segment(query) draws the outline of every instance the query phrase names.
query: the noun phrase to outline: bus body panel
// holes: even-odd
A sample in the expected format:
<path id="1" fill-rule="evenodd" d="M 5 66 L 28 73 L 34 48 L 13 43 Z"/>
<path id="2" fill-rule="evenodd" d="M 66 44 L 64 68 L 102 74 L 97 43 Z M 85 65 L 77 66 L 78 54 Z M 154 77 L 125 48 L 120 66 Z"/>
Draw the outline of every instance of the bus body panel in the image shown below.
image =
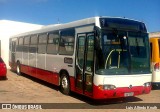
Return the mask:
<path id="1" fill-rule="evenodd" d="M 142 94 L 148 94 L 151 90 L 151 86 L 146 87 L 143 85 L 147 82 L 151 82 L 151 74 L 141 74 L 139 75 L 125 75 L 109 76 L 99 75 L 95 75 L 94 80 L 94 84 L 93 89 L 95 94 L 92 96 L 96 99 L 114 98 L 121 97 L 127 97 L 127 95 L 134 96 Z M 113 85 L 117 88 L 110 90 L 102 90 L 102 88 L 100 88 L 100 85 L 109 85 Z"/>
<path id="2" fill-rule="evenodd" d="M 68 56 L 60 55 L 56 56 L 58 55 L 47 55 L 46 58 L 46 70 L 57 73 L 59 73 L 62 69 L 67 71 L 70 76 L 74 76 L 74 62 L 75 58 L 74 60 L 73 56 Z M 71 64 L 67 63 L 64 62 L 65 58 L 67 58 L 73 61 Z"/>
<path id="3" fill-rule="evenodd" d="M 37 58 L 37 53 L 29 53 L 29 66 L 33 67 L 37 67 L 37 59 L 36 56 Z"/>
<path id="4" fill-rule="evenodd" d="M 23 52 L 23 56 L 22 61 L 21 63 L 25 65 L 29 65 L 29 53 Z"/>
<path id="5" fill-rule="evenodd" d="M 45 71 L 46 67 L 46 54 L 37 54 L 37 59 L 36 57 L 37 61 L 37 68 L 42 69 L 44 69 Z"/>
<path id="6" fill-rule="evenodd" d="M 19 60 L 21 63 L 22 61 L 22 52 L 17 52 L 15 53 L 16 55 L 15 59 L 16 57 L 16 60 Z M 16 62 L 17 62 L 17 61 L 16 61 Z"/>
<path id="7" fill-rule="evenodd" d="M 135 86 L 143 86 L 143 84 L 147 82 L 151 82 L 151 76 L 153 75 L 149 74 L 138 74 L 140 75 L 136 74 L 138 75 L 95 75 L 94 79 L 94 83 L 96 86 L 100 85 L 104 85 L 108 84 L 115 85 L 117 87 L 129 87 L 130 85 Z"/>

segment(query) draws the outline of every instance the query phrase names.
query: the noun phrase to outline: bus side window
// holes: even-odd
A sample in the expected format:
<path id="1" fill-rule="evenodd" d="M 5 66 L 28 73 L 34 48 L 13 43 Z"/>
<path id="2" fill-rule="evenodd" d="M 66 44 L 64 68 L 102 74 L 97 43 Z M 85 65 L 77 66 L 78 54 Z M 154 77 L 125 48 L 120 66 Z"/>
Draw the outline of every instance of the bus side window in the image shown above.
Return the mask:
<path id="1" fill-rule="evenodd" d="M 37 45 L 38 39 L 37 35 L 32 35 L 31 38 L 29 49 L 29 52 L 32 53 L 36 53 L 37 51 Z"/>
<path id="2" fill-rule="evenodd" d="M 30 36 L 26 36 L 25 38 L 24 36 L 24 41 L 23 52 L 24 52 L 28 53 L 29 49 L 30 40 Z"/>
<path id="3" fill-rule="evenodd" d="M 93 62 L 94 48 L 94 35 L 89 35 L 87 41 L 87 45 L 88 43 L 87 48 L 87 55 L 86 66 L 86 70 L 90 72 L 94 71 L 93 70 Z"/>
<path id="4" fill-rule="evenodd" d="M 18 52 L 22 52 L 23 50 L 23 37 L 20 37 L 19 40 L 18 44 L 19 43 L 16 48 L 17 53 Z"/>
<path id="5" fill-rule="evenodd" d="M 38 53 L 43 54 L 47 53 L 46 52 L 47 40 L 47 33 L 45 34 L 40 34 L 39 37 L 38 52 Z"/>
<path id="6" fill-rule="evenodd" d="M 48 39 L 47 52 L 49 54 L 57 54 L 58 50 L 59 40 L 59 33 L 57 32 L 53 32 L 55 33 L 50 33 Z"/>
<path id="7" fill-rule="evenodd" d="M 61 33 L 59 47 L 59 54 L 64 55 L 72 55 L 74 51 L 74 47 L 75 35 L 75 30 L 73 29 L 69 29 L 65 30 L 62 30 Z"/>

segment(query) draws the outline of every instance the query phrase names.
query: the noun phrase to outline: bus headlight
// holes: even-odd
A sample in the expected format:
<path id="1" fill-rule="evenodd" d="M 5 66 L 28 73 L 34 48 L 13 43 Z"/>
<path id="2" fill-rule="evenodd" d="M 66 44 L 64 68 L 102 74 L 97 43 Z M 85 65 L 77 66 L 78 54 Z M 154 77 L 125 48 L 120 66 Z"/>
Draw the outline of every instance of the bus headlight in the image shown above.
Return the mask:
<path id="1" fill-rule="evenodd" d="M 151 82 L 146 82 L 148 83 L 144 83 L 143 86 L 147 87 L 151 86 Z"/>
<path id="2" fill-rule="evenodd" d="M 99 89 L 104 90 L 111 90 L 116 89 L 116 86 L 114 85 L 99 85 Z"/>

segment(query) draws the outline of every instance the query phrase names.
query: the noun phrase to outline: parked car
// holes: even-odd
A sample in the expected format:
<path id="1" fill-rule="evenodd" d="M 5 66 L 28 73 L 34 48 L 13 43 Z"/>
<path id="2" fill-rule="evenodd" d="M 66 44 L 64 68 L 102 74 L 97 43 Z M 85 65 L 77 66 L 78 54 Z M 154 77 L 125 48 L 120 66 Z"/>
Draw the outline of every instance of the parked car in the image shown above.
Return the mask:
<path id="1" fill-rule="evenodd" d="M 6 73 L 7 75 L 7 70 L 6 65 L 1 57 L 0 58 L 0 79 L 7 79 Z"/>

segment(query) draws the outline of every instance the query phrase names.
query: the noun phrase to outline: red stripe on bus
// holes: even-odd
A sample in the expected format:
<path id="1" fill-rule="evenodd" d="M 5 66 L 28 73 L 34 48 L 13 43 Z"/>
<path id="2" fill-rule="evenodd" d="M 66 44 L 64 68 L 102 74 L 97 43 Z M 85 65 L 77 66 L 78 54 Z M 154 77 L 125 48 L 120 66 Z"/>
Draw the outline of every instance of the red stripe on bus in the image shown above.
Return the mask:
<path id="1" fill-rule="evenodd" d="M 71 76 L 70 77 L 70 85 L 71 89 L 70 87 L 71 91 L 73 91 L 75 90 L 75 78 Z"/>
<path id="2" fill-rule="evenodd" d="M 43 80 L 52 84 L 59 85 L 59 74 L 57 73 L 52 72 L 45 70 L 44 70 L 37 68 L 24 65 L 21 65 L 21 72 L 22 72 L 29 75 L 37 78 Z"/>

